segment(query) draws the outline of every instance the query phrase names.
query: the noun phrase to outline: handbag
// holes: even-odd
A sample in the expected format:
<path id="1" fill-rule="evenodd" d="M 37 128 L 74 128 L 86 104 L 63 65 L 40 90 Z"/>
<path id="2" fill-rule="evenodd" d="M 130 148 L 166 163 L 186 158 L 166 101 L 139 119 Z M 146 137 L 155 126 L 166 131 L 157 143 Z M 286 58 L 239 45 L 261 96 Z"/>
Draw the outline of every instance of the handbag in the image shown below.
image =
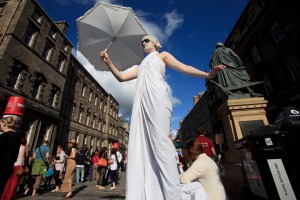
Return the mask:
<path id="1" fill-rule="evenodd" d="M 100 159 L 99 158 L 97 165 L 100 167 L 107 167 L 108 164 L 106 159 L 104 157 L 104 152 L 102 156 Z"/>

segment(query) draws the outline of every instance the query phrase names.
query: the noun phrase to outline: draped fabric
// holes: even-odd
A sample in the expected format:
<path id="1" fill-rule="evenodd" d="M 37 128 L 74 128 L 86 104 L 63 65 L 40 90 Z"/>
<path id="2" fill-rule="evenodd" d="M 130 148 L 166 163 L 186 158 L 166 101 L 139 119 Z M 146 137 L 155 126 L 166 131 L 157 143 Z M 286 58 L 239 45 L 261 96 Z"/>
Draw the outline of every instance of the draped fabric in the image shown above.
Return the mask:
<path id="1" fill-rule="evenodd" d="M 202 185 L 200 182 L 195 181 L 190 183 L 184 184 L 181 185 L 181 196 L 183 200 L 209 200 L 209 198 Z"/>
<path id="2" fill-rule="evenodd" d="M 126 197 L 127 200 L 174 200 L 181 199 L 180 194 L 180 189 L 179 176 L 175 156 L 175 148 L 168 136 L 170 132 L 170 121 L 172 109 L 172 105 L 169 94 L 168 89 L 169 88 L 164 79 L 165 73 L 165 67 L 161 59 L 157 56 L 158 52 L 152 52 L 143 61 L 139 67 L 138 76 L 133 106 L 131 124 L 129 137 L 128 156 L 127 174 Z"/>
<path id="3" fill-rule="evenodd" d="M 241 60 L 237 54 L 231 49 L 226 47 L 219 47 L 214 50 L 210 62 L 210 68 L 221 64 L 226 66 L 226 69 L 224 69 L 218 72 L 217 79 L 218 77 L 218 83 L 225 87 L 240 86 L 244 84 L 242 83 L 249 82 L 250 78 Z"/>

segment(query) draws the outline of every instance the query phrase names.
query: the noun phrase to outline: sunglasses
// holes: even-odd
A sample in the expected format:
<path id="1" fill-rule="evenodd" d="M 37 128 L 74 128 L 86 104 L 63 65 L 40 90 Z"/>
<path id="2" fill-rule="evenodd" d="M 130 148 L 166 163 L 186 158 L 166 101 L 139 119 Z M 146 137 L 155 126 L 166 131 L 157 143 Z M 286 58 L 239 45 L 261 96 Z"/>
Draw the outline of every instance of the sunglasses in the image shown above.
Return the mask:
<path id="1" fill-rule="evenodd" d="M 142 41 L 142 45 L 145 41 L 145 43 L 149 43 L 151 41 L 149 39 L 145 39 Z"/>

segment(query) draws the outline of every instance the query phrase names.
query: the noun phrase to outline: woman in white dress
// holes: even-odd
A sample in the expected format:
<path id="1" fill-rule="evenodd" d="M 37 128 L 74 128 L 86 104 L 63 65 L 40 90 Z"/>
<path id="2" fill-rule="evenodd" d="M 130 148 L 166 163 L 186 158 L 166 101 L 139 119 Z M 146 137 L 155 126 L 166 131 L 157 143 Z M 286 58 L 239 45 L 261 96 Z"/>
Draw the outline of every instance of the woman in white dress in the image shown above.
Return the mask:
<path id="1" fill-rule="evenodd" d="M 100 52 L 100 56 L 103 62 L 105 62 L 110 70 L 117 80 L 121 82 L 131 80 L 137 78 L 131 121 L 129 138 L 127 171 L 126 182 L 126 200 L 144 200 L 148 199 L 155 200 L 174 200 L 181 199 L 180 192 L 180 186 L 178 170 L 174 154 L 175 148 L 168 136 L 169 135 L 172 106 L 168 90 L 168 86 L 165 80 L 165 67 L 168 66 L 174 69 L 187 74 L 204 78 L 212 78 L 216 76 L 217 72 L 225 67 L 221 65 L 214 67 L 210 73 L 203 72 L 193 67 L 184 64 L 178 61 L 168 52 L 157 53 L 161 46 L 155 37 L 149 35 L 142 38 L 142 44 L 147 55 L 139 66 L 126 73 L 122 73 L 116 68 L 106 52 Z"/>

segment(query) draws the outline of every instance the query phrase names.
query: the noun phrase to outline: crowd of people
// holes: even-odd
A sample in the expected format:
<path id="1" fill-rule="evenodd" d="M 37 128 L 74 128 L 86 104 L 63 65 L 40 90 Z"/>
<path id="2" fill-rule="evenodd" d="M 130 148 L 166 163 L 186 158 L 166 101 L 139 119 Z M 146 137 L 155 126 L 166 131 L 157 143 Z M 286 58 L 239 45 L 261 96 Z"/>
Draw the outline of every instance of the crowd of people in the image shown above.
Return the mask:
<path id="1" fill-rule="evenodd" d="M 103 147 L 89 155 L 89 151 L 86 145 L 78 148 L 75 138 L 68 141 L 68 147 L 64 149 L 62 145 L 58 145 L 57 149 L 53 156 L 50 156 L 49 141 L 44 140 L 42 144 L 32 151 L 26 139 L 26 135 L 22 138 L 16 130 L 17 116 L 4 116 L 0 121 L 1 128 L 0 141 L 0 149 L 2 153 L 0 161 L 0 200 L 13 200 L 17 194 L 36 196 L 40 190 L 55 192 L 60 192 L 67 193 L 62 197 L 65 199 L 73 197 L 73 190 L 72 186 L 74 182 L 78 183 L 82 183 L 86 181 L 96 182 L 96 188 L 103 190 L 107 184 L 111 184 L 110 190 L 115 190 L 119 179 L 119 171 L 125 170 L 124 160 L 120 152 L 117 148 L 112 148 L 110 152 L 110 158 L 108 155 L 107 148 Z M 107 160 L 108 165 L 104 167 L 97 166 L 100 158 Z M 52 184 L 54 178 L 55 188 Z M 40 183 L 44 183 L 42 188 Z"/>
<path id="2" fill-rule="evenodd" d="M 17 192 L 26 195 L 37 196 L 42 180 L 44 180 L 44 190 L 54 192 L 63 192 L 65 199 L 73 197 L 73 191 L 72 187 L 74 180 L 78 184 L 82 183 L 86 181 L 95 182 L 96 189 L 104 190 L 106 185 L 110 184 L 110 190 L 115 190 L 119 179 L 119 172 L 125 169 L 124 160 L 118 148 L 112 148 L 109 155 L 105 146 L 97 150 L 90 155 L 87 146 L 78 147 L 75 139 L 71 139 L 68 143 L 68 147 L 65 152 L 61 144 L 58 146 L 54 156 L 50 156 L 49 143 L 46 139 L 42 144 L 33 151 L 30 150 L 30 146 L 24 137 L 20 137 L 14 130 L 14 117 L 9 117 L 0 119 L 1 130 L 4 132 L 0 135 L 0 147 L 3 152 L 9 152 L 1 157 L 0 166 L 1 200 L 9 200 L 13 199 Z M 219 176 L 219 169 L 214 159 L 217 157 L 214 145 L 210 139 L 204 136 L 205 131 L 202 126 L 196 129 L 199 134 L 198 138 L 189 140 L 184 144 L 183 153 L 174 153 L 177 164 L 181 187 L 181 197 L 184 199 L 191 199 L 191 190 L 195 199 L 226 199 L 224 188 Z M 103 157 L 107 162 L 107 166 L 99 166 L 99 161 Z M 55 187 L 51 184 L 54 178 Z"/>

